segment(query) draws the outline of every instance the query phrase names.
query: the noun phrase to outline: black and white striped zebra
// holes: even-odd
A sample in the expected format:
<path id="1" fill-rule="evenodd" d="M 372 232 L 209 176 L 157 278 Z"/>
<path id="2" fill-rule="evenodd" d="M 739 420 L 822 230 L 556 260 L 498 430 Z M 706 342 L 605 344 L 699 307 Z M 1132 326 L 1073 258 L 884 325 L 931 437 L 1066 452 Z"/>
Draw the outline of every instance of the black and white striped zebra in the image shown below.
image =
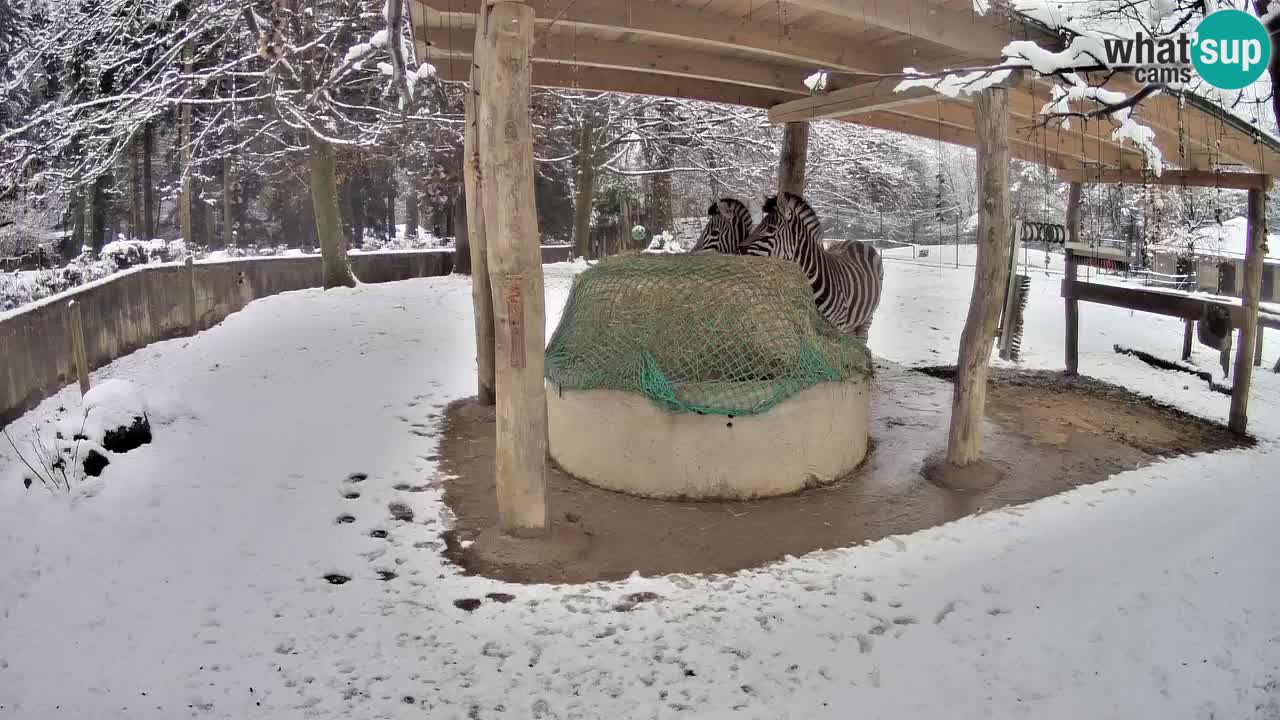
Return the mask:
<path id="1" fill-rule="evenodd" d="M 745 204 L 735 198 L 722 198 L 712 203 L 708 210 L 708 221 L 697 242 L 690 252 L 711 251 L 727 254 L 740 254 L 741 245 L 752 229 L 753 222 L 750 211 Z"/>
<path id="2" fill-rule="evenodd" d="M 785 258 L 798 263 L 809 281 L 819 313 L 842 333 L 855 335 L 865 340 L 868 336 L 874 313 L 879 303 L 883 282 L 883 267 L 879 253 L 869 243 L 851 242 L 839 249 L 830 252 L 822 247 L 820 219 L 810 205 L 798 195 L 784 192 L 777 196 L 767 198 L 764 205 L 764 216 L 742 245 L 742 254 Z"/>

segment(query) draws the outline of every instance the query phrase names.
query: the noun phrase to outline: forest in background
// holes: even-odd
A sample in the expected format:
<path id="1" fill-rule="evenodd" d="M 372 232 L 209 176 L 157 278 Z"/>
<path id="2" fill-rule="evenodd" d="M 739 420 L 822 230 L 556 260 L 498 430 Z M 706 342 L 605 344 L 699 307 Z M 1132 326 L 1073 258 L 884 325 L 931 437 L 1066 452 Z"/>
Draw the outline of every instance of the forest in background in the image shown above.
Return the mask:
<path id="1" fill-rule="evenodd" d="M 343 247 L 430 244 L 465 235 L 461 182 L 462 86 L 436 80 L 431 62 L 414 56 L 406 24 L 389 22 L 404 6 L 379 0 L 181 0 L 0 0 L 0 256 L 23 256 L 43 250 L 64 262 L 97 256 L 114 239 L 182 241 L 182 251 L 317 248 L 321 230 L 331 225 Z M 756 109 L 615 93 L 538 89 L 533 98 L 537 201 L 542 242 L 573 242 L 582 256 L 625 248 L 632 225 L 643 225 L 651 235 L 676 229 L 678 218 L 701 217 L 713 197 L 736 195 L 755 207 L 774 187 L 781 133 Z M 880 237 L 918 243 L 952 242 L 972 235 L 976 185 L 973 153 L 964 148 L 851 124 L 826 122 L 812 128 L 806 193 L 833 238 Z M 1243 192 L 1127 186 L 1098 189 L 1087 201 L 1083 225 L 1087 237 L 1133 239 L 1186 232 L 1242 213 Z M 1011 184 L 1015 217 L 1061 222 L 1066 190 L 1047 169 L 1016 161 Z"/>

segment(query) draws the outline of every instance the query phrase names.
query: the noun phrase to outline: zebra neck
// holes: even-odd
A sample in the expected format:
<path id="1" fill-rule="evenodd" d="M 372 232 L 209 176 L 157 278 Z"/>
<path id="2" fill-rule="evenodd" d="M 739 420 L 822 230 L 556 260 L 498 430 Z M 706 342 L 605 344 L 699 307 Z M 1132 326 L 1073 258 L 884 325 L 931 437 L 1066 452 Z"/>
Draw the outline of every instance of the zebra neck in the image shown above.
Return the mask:
<path id="1" fill-rule="evenodd" d="M 829 259 L 820 242 L 805 241 L 797 249 L 797 254 L 802 259 L 801 266 L 812 289 L 817 293 L 824 288 L 825 280 L 829 275 Z"/>

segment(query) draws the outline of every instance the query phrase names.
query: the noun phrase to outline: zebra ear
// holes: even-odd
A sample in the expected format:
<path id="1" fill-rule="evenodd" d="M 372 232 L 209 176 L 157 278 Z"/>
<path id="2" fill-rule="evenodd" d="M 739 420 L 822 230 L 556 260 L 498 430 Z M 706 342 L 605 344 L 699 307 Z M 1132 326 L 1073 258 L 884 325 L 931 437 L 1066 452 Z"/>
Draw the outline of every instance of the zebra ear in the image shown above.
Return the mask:
<path id="1" fill-rule="evenodd" d="M 719 207 L 719 203 L 714 201 L 709 207 L 707 212 L 708 216 L 714 216 L 720 214 Z"/>
<path id="2" fill-rule="evenodd" d="M 765 215 L 776 212 L 778 208 L 777 203 L 777 196 L 767 196 L 763 203 L 762 211 Z"/>

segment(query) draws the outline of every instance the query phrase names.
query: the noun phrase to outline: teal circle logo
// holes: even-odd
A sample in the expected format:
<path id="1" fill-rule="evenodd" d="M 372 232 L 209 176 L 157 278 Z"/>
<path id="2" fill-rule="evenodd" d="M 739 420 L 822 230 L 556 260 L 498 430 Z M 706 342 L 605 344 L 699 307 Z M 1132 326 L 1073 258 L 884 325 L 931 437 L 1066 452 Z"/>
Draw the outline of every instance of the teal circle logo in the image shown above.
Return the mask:
<path id="1" fill-rule="evenodd" d="M 1256 17 L 1240 10 L 1224 9 L 1212 13 L 1199 23 L 1192 62 L 1199 75 L 1208 83 L 1220 89 L 1229 90 L 1241 89 L 1258 80 L 1266 70 L 1273 50 L 1271 40 L 1265 27 Z"/>

